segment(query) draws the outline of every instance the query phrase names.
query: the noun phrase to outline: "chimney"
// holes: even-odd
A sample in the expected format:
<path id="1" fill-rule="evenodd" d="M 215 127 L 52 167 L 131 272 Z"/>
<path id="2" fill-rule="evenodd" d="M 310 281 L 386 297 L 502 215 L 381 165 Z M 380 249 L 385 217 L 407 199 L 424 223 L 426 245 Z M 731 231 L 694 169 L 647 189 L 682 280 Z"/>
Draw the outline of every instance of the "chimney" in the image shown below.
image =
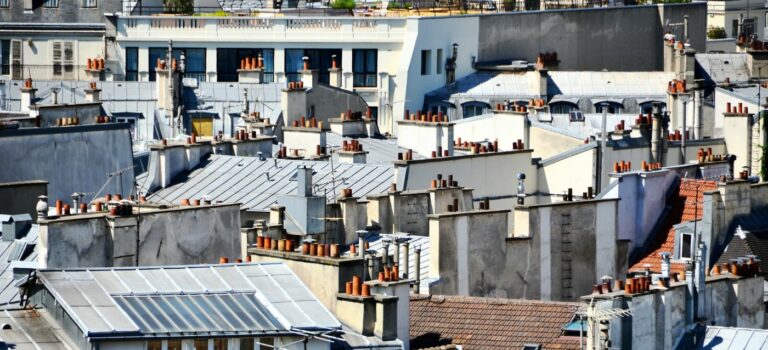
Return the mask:
<path id="1" fill-rule="evenodd" d="M 282 90 L 281 101 L 280 100 L 284 123 L 287 126 L 293 125 L 293 121 L 300 121 L 302 117 L 307 114 L 307 91 L 302 82 L 296 83 L 290 82 L 287 88 Z"/>
<path id="2" fill-rule="evenodd" d="M 33 82 L 31 78 L 27 78 L 29 79 L 24 80 L 24 86 L 20 89 L 21 93 L 20 97 L 21 107 L 21 112 L 26 112 L 30 111 L 30 107 L 36 104 L 36 91 L 38 90 L 33 87 Z"/>
<path id="3" fill-rule="evenodd" d="M 313 170 L 308 167 L 302 166 L 297 169 L 297 195 L 300 197 L 308 197 L 312 196 L 312 180 Z"/>
<path id="4" fill-rule="evenodd" d="M 309 59 L 306 55 L 302 58 L 303 62 L 303 69 L 300 71 L 301 81 L 306 88 L 311 88 L 317 85 L 318 79 L 318 73 L 317 69 L 309 69 Z"/>
<path id="5" fill-rule="evenodd" d="M 240 69 L 237 70 L 238 74 L 238 81 L 242 83 L 253 83 L 260 84 L 264 82 L 263 73 L 264 70 L 263 65 L 263 59 L 260 53 L 257 57 L 247 57 L 242 59 L 240 65 Z"/>
<path id="6" fill-rule="evenodd" d="M 339 66 L 337 62 L 337 55 L 333 54 L 332 57 L 332 66 L 329 70 L 329 85 L 338 88 L 342 88 L 342 83 L 343 79 L 342 74 L 342 70 Z"/>
<path id="7" fill-rule="evenodd" d="M 38 196 L 38 201 L 36 205 L 36 210 L 38 218 L 38 221 L 42 219 L 47 219 L 48 217 L 48 210 L 49 208 L 47 200 L 48 200 L 48 197 L 44 195 L 40 195 L 42 196 Z"/>
<path id="8" fill-rule="evenodd" d="M 658 104 L 654 104 L 654 112 L 652 120 L 651 150 L 650 158 L 655 162 L 661 162 L 662 148 L 661 141 L 662 143 L 662 126 L 661 126 L 663 115 L 662 117 L 660 107 Z"/>
<path id="9" fill-rule="evenodd" d="M 98 87 L 96 82 L 90 82 L 89 84 L 89 88 L 88 88 L 84 90 L 85 94 L 85 98 L 87 102 L 96 103 L 102 102 L 100 100 L 100 94 L 102 90 Z"/>

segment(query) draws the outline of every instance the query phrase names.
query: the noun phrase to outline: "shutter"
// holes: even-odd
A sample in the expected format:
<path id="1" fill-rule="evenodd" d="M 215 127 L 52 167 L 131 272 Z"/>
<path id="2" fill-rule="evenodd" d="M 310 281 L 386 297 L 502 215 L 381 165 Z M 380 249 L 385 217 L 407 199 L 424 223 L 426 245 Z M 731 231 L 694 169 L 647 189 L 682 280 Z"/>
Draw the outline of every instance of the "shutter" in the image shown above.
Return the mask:
<path id="1" fill-rule="evenodd" d="M 74 43 L 70 41 L 63 43 L 63 60 L 64 72 L 66 76 L 66 79 L 74 79 L 73 72 L 74 74 L 74 48 L 73 50 Z"/>
<path id="2" fill-rule="evenodd" d="M 19 80 L 23 79 L 22 54 L 22 42 L 18 40 L 12 40 L 11 43 L 11 55 L 12 79 Z"/>
<path id="3" fill-rule="evenodd" d="M 62 42 L 58 41 L 54 41 L 53 44 L 52 55 L 53 63 L 52 61 L 53 67 L 53 73 L 54 77 L 60 77 L 62 74 L 62 59 L 63 53 L 62 46 Z"/>

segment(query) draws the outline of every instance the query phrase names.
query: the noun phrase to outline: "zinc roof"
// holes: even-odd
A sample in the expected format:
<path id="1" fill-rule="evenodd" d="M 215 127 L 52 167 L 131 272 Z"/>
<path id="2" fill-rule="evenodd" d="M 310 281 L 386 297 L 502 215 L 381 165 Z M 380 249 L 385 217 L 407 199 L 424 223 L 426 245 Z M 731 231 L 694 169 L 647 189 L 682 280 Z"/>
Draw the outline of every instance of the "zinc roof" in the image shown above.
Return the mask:
<path id="1" fill-rule="evenodd" d="M 697 344 L 696 349 L 724 350 L 737 349 L 751 350 L 764 349 L 768 347 L 768 330 L 760 329 L 723 327 L 713 326 L 708 326 L 703 341 L 699 344 Z"/>
<path id="2" fill-rule="evenodd" d="M 38 254 L 36 247 L 38 236 L 38 225 L 32 224 L 31 228 L 23 238 L 10 241 L 5 241 L 0 238 L 0 309 L 5 309 L 13 307 L 20 301 L 19 290 L 16 285 L 21 279 L 14 276 L 13 269 L 19 262 L 32 263 L 36 262 Z"/>

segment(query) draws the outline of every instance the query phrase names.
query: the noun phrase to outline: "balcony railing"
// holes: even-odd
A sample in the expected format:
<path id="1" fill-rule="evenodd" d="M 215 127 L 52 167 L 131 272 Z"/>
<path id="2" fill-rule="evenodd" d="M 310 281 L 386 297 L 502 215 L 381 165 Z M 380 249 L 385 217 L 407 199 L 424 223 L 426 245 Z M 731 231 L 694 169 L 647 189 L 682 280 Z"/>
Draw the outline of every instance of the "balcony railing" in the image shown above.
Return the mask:
<path id="1" fill-rule="evenodd" d="M 79 65 L 34 65 L 24 64 L 22 65 L 0 65 L 0 75 L 6 76 L 12 79 L 17 80 L 25 79 L 30 77 L 34 80 L 89 80 L 93 76 L 86 74 L 85 66 Z"/>
<path id="2" fill-rule="evenodd" d="M 164 40 L 181 38 L 197 40 L 204 39 L 230 39 L 240 37 L 249 40 L 274 41 L 299 40 L 304 36 L 315 38 L 322 36 L 330 40 L 356 42 L 360 40 L 395 41 L 401 40 L 405 32 L 406 19 L 382 17 L 373 18 L 343 17 L 276 17 L 272 18 L 254 17 L 213 17 L 175 16 L 171 17 L 161 16 L 131 16 L 118 18 L 118 32 L 121 37 Z"/>

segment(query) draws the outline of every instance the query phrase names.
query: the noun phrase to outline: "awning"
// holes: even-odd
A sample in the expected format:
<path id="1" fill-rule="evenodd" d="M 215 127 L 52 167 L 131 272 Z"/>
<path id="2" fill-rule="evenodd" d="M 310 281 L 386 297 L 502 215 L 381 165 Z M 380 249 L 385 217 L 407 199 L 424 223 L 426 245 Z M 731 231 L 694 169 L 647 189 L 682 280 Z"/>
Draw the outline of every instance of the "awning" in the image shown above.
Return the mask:
<path id="1" fill-rule="evenodd" d="M 618 104 L 623 106 L 624 102 L 624 98 L 592 98 L 591 101 L 592 104 L 595 105 L 603 103 L 607 103 Z"/>
<path id="2" fill-rule="evenodd" d="M 577 105 L 581 98 L 577 97 L 568 97 L 560 95 L 557 95 L 550 99 L 549 104 L 558 103 L 568 103 L 572 104 Z"/>

